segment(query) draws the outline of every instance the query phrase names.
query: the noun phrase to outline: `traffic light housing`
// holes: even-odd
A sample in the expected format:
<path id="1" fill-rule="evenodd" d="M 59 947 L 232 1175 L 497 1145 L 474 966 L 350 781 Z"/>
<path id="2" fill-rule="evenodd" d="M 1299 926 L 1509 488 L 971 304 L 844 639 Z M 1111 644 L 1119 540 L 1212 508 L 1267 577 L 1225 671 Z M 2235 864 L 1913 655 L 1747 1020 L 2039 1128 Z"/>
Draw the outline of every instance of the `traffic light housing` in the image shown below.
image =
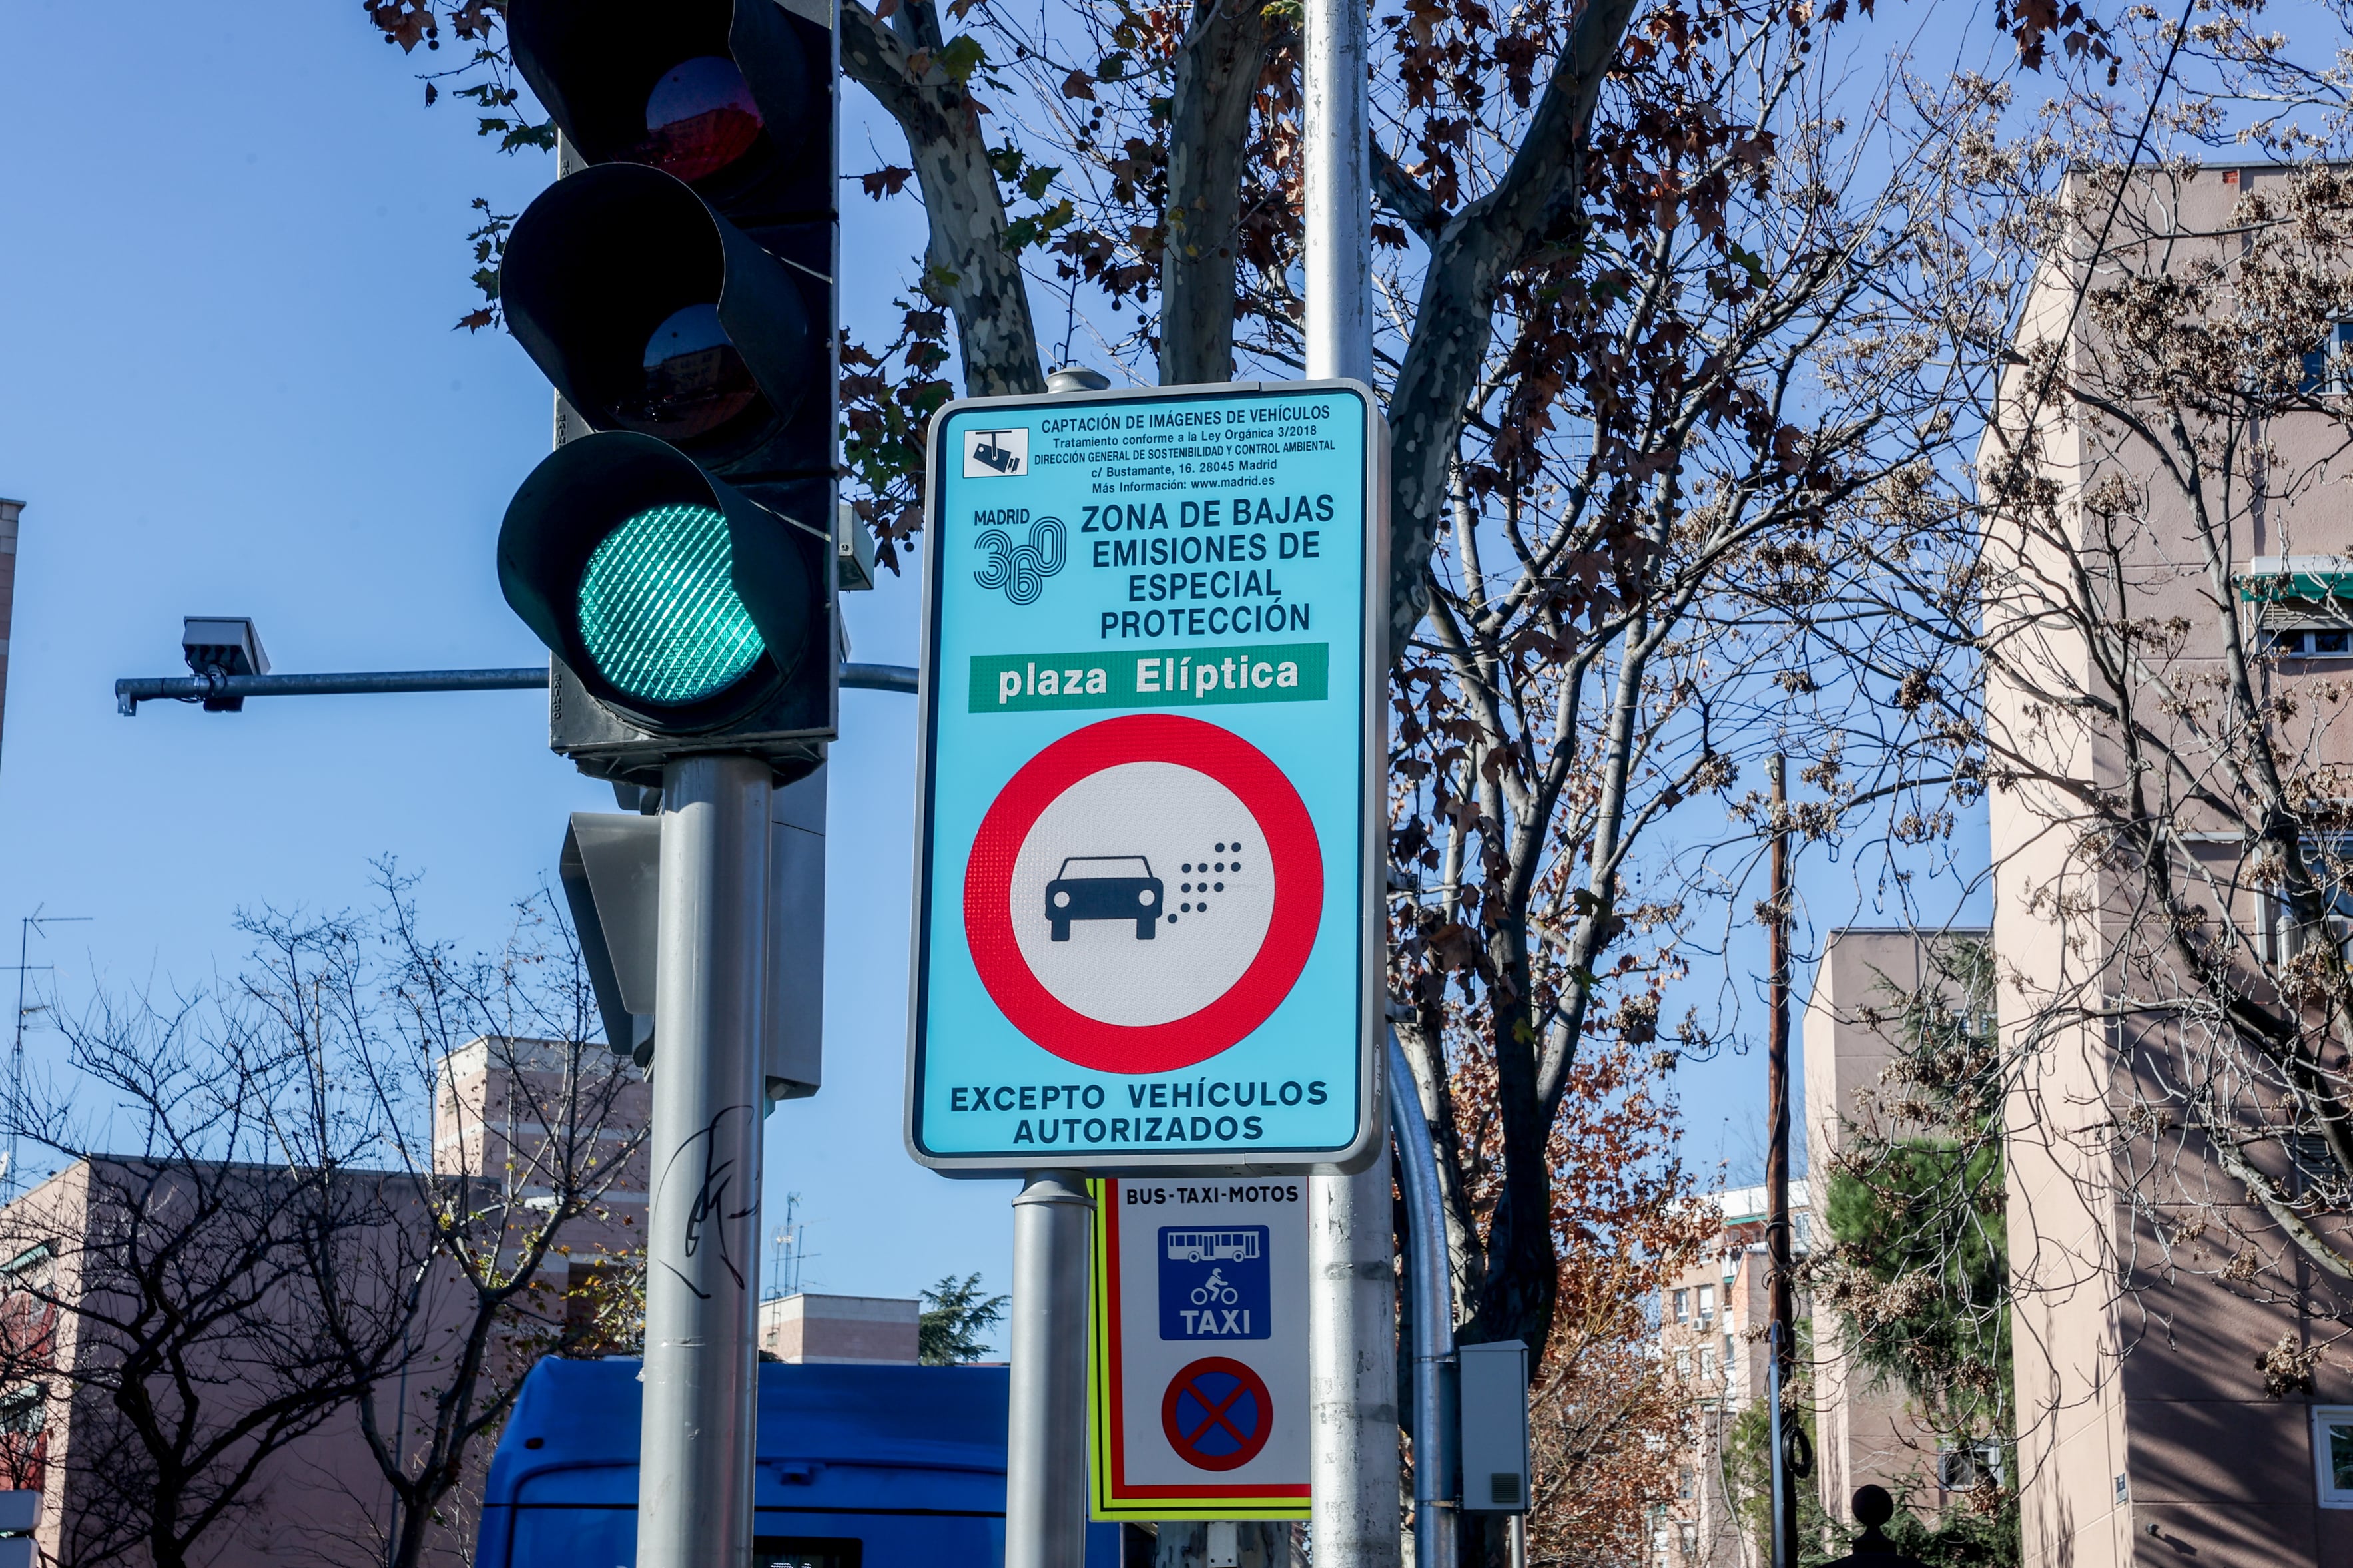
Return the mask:
<path id="1" fill-rule="evenodd" d="M 834 731 L 837 662 L 835 50 L 829 11 L 765 0 L 512 0 L 506 17 L 516 61 L 585 167 L 560 178 L 515 220 L 501 266 L 500 295 L 511 329 L 590 433 L 562 445 L 518 490 L 500 531 L 497 569 L 508 601 L 554 655 L 552 742 L 591 774 L 656 784 L 664 760 L 698 750 L 758 753 L 789 778 L 813 766 Z"/>

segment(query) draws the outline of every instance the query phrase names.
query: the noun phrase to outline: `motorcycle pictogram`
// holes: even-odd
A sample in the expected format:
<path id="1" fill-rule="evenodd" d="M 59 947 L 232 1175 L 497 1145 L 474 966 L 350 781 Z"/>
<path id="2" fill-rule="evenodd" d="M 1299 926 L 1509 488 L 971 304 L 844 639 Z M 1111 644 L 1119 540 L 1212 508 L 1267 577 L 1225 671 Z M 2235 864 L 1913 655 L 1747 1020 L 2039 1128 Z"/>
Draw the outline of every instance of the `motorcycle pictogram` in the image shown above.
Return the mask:
<path id="1" fill-rule="evenodd" d="M 1204 1283 L 1191 1291 L 1191 1299 L 1196 1306 L 1214 1303 L 1229 1305 L 1239 1300 L 1239 1291 L 1224 1279 L 1221 1269 L 1214 1268 Z"/>

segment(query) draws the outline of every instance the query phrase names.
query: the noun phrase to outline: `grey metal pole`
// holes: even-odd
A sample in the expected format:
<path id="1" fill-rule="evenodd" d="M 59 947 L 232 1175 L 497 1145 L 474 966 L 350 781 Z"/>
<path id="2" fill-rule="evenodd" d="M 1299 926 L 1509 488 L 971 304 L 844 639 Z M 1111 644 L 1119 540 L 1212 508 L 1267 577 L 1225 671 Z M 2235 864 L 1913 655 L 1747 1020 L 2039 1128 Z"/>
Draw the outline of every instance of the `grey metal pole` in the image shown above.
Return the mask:
<path id="1" fill-rule="evenodd" d="M 1303 269 L 1306 374 L 1310 377 L 1348 376 L 1372 383 L 1374 371 L 1369 279 L 1370 202 L 1367 89 L 1368 60 L 1364 5 L 1358 0 L 1306 0 L 1304 19 L 1303 194 Z"/>
<path id="2" fill-rule="evenodd" d="M 1786 1453 L 1788 1442 L 1780 1394 L 1795 1373 L 1793 1234 L 1788 1194 L 1790 1130 L 1789 1031 L 1791 975 L 1788 938 L 1791 910 L 1785 756 L 1776 753 L 1769 767 L 1773 834 L 1770 846 L 1769 1002 L 1767 1070 L 1768 1132 L 1767 1161 L 1768 1272 L 1768 1314 L 1775 1393 L 1770 1426 L 1773 1447 L 1773 1568 L 1796 1568 L 1799 1552 L 1794 1476 Z"/>
<path id="3" fill-rule="evenodd" d="M 1388 1161 L 1377 1158 L 1370 1170 L 1356 1175 L 1320 1173 L 1310 1178 L 1310 1284 L 1311 1521 L 1316 1568 L 1401 1568 L 1399 1459 L 1395 1363 L 1395 1308 Z"/>
<path id="4" fill-rule="evenodd" d="M 1086 1334 L 1091 1204 L 1081 1174 L 1061 1170 L 1029 1173 L 1015 1205 L 1005 1552 L 1005 1568 L 1084 1568 L 1087 1486 Z"/>
<path id="5" fill-rule="evenodd" d="M 762 1022 L 772 774 L 765 763 L 742 756 L 703 755 L 671 761 L 664 766 L 648 1229 L 647 1315 L 637 1561 L 640 1568 L 740 1568 L 749 1561 L 753 1537 L 758 1214 L 762 1168 Z"/>
<path id="6" fill-rule="evenodd" d="M 1311 1175 L 1310 1310 L 1312 1520 L 1317 1568 L 1390 1568 L 1401 1563 L 1389 1163 L 1378 1159 L 1356 1176 L 1330 1171 Z M 1305 371 L 1310 377 L 1346 376 L 1373 381 L 1369 273 L 1369 199 L 1366 19 L 1361 0 L 1305 0 L 1303 125 Z"/>
<path id="7" fill-rule="evenodd" d="M 142 701 L 283 696 L 360 695 L 548 689 L 551 671 L 537 666 L 507 668 L 243 676 L 213 674 L 186 677 L 126 678 L 114 683 L 119 712 L 133 717 Z M 839 668 L 839 682 L 844 689 L 882 690 L 912 695 L 917 690 L 917 671 L 912 667 L 845 662 Z"/>
<path id="8" fill-rule="evenodd" d="M 1451 1568 L 1456 1560 L 1455 1428 L 1446 1379 L 1454 1357 L 1452 1286 L 1443 1198 L 1427 1121 L 1409 1065 L 1392 1028 L 1388 1042 L 1389 1106 L 1409 1218 L 1408 1272 L 1414 1322 L 1412 1410 L 1415 1559 L 1417 1567 Z"/>

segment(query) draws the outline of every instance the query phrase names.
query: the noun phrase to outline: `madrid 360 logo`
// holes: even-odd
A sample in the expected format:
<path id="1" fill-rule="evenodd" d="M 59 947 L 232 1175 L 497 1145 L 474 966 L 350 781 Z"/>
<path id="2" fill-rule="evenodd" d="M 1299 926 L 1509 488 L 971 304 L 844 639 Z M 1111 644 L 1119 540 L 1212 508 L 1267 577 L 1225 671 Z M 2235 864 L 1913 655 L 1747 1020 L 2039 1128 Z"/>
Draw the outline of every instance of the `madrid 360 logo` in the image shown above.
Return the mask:
<path id="1" fill-rule="evenodd" d="M 1032 519 L 1027 508 L 975 511 L 974 521 L 982 527 L 973 542 L 984 563 L 975 574 L 975 582 L 984 590 L 1002 590 L 1011 604 L 1024 607 L 1038 602 L 1046 581 L 1063 568 L 1067 554 L 1067 526 L 1060 519 L 1050 515 Z"/>

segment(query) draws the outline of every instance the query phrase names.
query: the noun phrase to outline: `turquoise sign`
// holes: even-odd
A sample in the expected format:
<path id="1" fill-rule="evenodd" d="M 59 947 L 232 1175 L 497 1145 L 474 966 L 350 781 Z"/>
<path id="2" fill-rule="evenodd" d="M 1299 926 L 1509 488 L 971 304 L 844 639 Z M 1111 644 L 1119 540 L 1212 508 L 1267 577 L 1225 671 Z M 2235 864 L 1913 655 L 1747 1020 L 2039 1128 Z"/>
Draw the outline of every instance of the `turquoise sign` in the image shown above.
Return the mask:
<path id="1" fill-rule="evenodd" d="M 1375 1144 L 1380 998 L 1385 431 L 1366 388 L 1324 381 L 957 402 L 932 426 L 925 561 L 923 767 L 906 1138 L 916 1159 L 949 1170 L 1280 1168 L 1352 1160 Z"/>

